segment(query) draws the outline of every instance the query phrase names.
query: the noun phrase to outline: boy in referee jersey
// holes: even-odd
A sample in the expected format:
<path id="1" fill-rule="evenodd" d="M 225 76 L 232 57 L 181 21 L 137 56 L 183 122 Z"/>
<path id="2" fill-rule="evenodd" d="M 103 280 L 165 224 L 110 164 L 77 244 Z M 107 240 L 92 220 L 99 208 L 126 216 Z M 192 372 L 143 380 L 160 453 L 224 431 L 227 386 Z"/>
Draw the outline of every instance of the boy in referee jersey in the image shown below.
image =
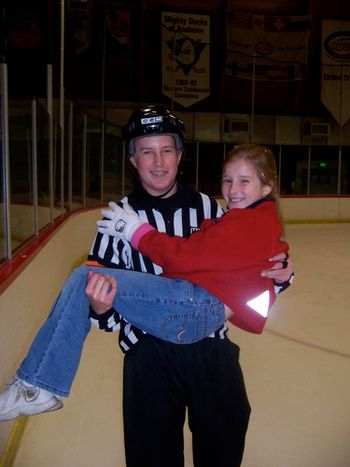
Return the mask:
<path id="1" fill-rule="evenodd" d="M 206 338 L 191 345 L 179 345 L 159 339 L 123 320 L 120 325 L 119 342 L 124 354 L 124 430 L 126 461 L 127 467 L 179 467 L 184 465 L 183 442 L 183 427 L 187 410 L 192 439 L 194 466 L 199 467 L 239 466 L 243 455 L 244 441 L 249 419 L 250 409 L 239 361 L 239 347 L 228 339 L 226 324 Z M 124 138 L 128 145 L 131 163 L 137 174 L 134 190 L 123 200 L 159 231 L 174 235 L 189 236 L 198 229 L 203 220 L 218 218 L 223 214 L 216 201 L 201 193 L 195 192 L 182 180 L 176 177 L 184 146 L 182 122 L 166 108 L 154 105 L 138 108 L 131 116 L 123 131 Z M 77 370 L 83 345 L 91 325 L 88 309 L 82 314 L 74 313 L 56 317 L 54 312 L 40 330 L 12 385 L 20 396 L 21 403 L 17 414 L 31 414 L 60 409 L 63 405 L 58 396 L 68 397 L 71 383 Z M 107 267 L 159 274 L 163 270 L 136 250 L 129 244 L 107 234 L 98 233 L 92 246 L 88 260 Z M 276 288 L 282 290 L 288 286 L 292 272 L 291 263 L 284 253 L 272 259 L 278 262 L 270 269 L 261 273 L 274 279 Z M 138 154 L 137 149 L 138 138 L 153 137 L 149 154 Z M 162 142 L 164 136 L 169 136 L 176 149 L 169 154 Z M 60 352 L 60 358 L 54 368 L 50 359 L 56 352 Z M 44 344 L 47 350 L 44 356 L 40 350 Z M 4 402 L 0 395 L 0 413 Z"/>

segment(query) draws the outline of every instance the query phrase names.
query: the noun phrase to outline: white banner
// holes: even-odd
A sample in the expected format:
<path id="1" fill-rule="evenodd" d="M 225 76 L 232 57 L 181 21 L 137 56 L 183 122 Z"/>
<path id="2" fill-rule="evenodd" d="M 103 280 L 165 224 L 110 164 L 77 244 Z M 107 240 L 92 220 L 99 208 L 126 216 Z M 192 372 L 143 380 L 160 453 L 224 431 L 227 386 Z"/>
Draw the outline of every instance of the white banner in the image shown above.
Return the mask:
<path id="1" fill-rule="evenodd" d="M 334 21 L 328 20 L 322 22 L 322 65 L 321 88 L 321 101 L 329 111 L 340 126 L 343 126 L 350 118 L 350 21 Z"/>
<path id="2" fill-rule="evenodd" d="M 162 93 L 186 108 L 202 100 L 210 95 L 210 17 L 206 15 L 175 13 L 162 12 Z"/>
<path id="3" fill-rule="evenodd" d="M 305 79 L 306 75 L 309 38 L 311 25 L 311 16 L 268 16 L 232 11 L 227 11 L 227 49 L 226 74 L 241 78 L 260 80 L 290 80 Z"/>

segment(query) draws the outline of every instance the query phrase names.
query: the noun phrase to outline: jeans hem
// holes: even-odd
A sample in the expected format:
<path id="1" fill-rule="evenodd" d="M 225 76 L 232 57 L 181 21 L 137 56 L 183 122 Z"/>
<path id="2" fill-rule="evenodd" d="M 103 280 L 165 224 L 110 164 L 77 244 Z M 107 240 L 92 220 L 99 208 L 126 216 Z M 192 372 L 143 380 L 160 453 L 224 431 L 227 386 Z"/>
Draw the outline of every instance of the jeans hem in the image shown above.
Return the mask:
<path id="1" fill-rule="evenodd" d="M 17 374 L 17 377 L 34 386 L 45 390 L 57 396 L 62 397 L 69 397 L 70 393 L 68 390 L 68 392 L 57 388 L 50 385 L 37 380 L 32 377 L 27 375 L 22 371 L 19 369 L 16 374 Z"/>

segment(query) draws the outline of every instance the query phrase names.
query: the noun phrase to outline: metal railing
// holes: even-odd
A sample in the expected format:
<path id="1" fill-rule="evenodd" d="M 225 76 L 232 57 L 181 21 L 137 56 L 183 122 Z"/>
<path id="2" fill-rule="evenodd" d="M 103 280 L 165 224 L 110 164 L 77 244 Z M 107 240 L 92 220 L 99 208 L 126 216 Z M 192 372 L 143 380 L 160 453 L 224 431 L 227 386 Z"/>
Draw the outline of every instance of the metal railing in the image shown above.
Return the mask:
<path id="1" fill-rule="evenodd" d="M 53 101 L 49 89 L 47 100 L 34 99 L 30 101 L 10 100 L 7 93 L 7 64 L 1 64 L 1 164 L 0 173 L 2 185 L 0 208 L 0 264 L 10 260 L 21 245 L 36 237 L 42 229 L 67 212 L 91 206 L 104 204 L 113 199 L 118 199 L 132 189 L 132 181 L 128 169 L 127 158 L 119 127 L 102 120 L 79 108 L 72 101 L 65 101 L 63 106 Z M 279 188 L 282 195 L 350 195 L 350 147 L 297 145 L 269 145 L 277 158 L 280 184 Z M 225 155 L 235 143 L 188 141 L 180 170 L 194 188 L 215 196 L 220 195 L 221 165 Z M 63 111 L 63 118 L 57 118 L 59 111 Z"/>

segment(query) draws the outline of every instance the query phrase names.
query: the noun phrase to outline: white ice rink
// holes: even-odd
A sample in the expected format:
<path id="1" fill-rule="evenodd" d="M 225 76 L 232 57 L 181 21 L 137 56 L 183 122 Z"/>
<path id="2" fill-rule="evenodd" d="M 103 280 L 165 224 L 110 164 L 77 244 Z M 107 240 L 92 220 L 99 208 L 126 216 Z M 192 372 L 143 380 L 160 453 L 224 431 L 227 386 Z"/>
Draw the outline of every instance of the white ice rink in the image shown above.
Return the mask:
<path id="1" fill-rule="evenodd" d="M 266 330 L 261 336 L 250 335 L 230 326 L 230 337 L 241 346 L 241 360 L 252 409 L 252 415 L 247 437 L 245 457 L 241 467 L 350 467 L 350 224 L 286 225 L 286 237 L 290 244 L 296 275 L 295 284 L 279 297 L 271 313 Z M 78 375 L 70 398 L 66 400 L 64 409 L 55 413 L 40 415 L 30 418 L 14 466 L 19 467 L 124 467 L 121 406 L 122 355 L 117 346 L 117 335 L 105 334 L 93 330 L 88 339 Z M 192 467 L 190 433 L 185 428 L 185 447 L 186 467 Z"/>

